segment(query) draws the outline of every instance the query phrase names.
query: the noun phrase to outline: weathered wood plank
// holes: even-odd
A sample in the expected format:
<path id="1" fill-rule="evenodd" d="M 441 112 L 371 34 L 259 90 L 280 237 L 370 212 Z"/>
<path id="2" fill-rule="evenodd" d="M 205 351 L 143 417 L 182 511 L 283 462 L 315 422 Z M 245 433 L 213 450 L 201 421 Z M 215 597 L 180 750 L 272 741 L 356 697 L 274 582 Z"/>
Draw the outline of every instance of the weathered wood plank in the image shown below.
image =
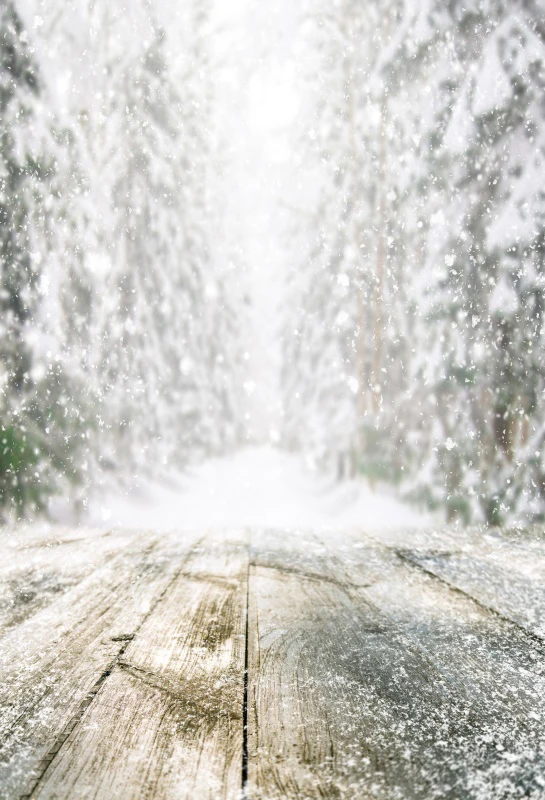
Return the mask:
<path id="1" fill-rule="evenodd" d="M 50 766 L 31 797 L 44 799 L 89 797 L 111 800 L 118 798 L 146 798 L 178 800 L 189 798 L 239 800 L 241 789 L 246 605 L 247 597 L 248 551 L 246 540 L 208 538 L 191 556 L 169 591 L 143 625 Z"/>
<path id="2" fill-rule="evenodd" d="M 541 797 L 545 786 L 545 719 L 543 651 L 521 631 L 422 574 L 415 575 L 386 550 L 353 541 L 348 546 L 330 540 L 322 546 L 330 558 L 327 572 L 321 552 L 310 540 L 298 574 L 297 550 L 287 559 L 286 539 L 277 533 L 277 555 L 271 535 L 263 552 L 254 552 L 250 583 L 250 602 L 248 788 L 250 797 L 345 798 L 480 798 Z"/>
<path id="3" fill-rule="evenodd" d="M 542 743 L 545 739 L 545 704 L 544 700 L 545 674 L 544 648 L 516 626 L 432 577 L 427 576 L 399 561 L 395 554 L 376 544 L 364 543 L 362 548 L 336 546 L 331 569 L 344 572 L 357 581 L 360 575 L 369 578 L 369 564 L 384 560 L 383 575 L 372 580 L 360 590 L 360 595 L 380 610 L 396 628 L 422 651 L 462 696 L 461 708 L 466 710 L 468 721 L 472 715 L 472 725 L 465 737 L 464 771 L 457 778 L 455 796 L 478 796 L 485 786 L 489 797 L 541 796 L 545 789 L 545 763 Z M 505 545 L 498 541 L 492 552 L 498 553 Z"/>
<path id="4" fill-rule="evenodd" d="M 23 622 L 70 590 L 124 548 L 134 549 L 134 538 L 139 532 L 116 531 L 112 532 L 91 530 L 73 531 L 48 527 L 41 535 L 24 530 L 17 535 L 6 532 L 1 538 L 6 557 L 0 567 L 0 636 Z"/>
<path id="5" fill-rule="evenodd" d="M 471 552 L 449 553 L 399 551 L 402 558 L 445 581 L 450 585 L 468 594 L 487 607 L 508 618 L 545 641 L 545 555 L 532 549 L 522 549 L 514 547 L 503 548 L 498 552 L 493 551 L 482 553 L 475 549 Z"/>
<path id="6" fill-rule="evenodd" d="M 520 629 L 402 561 L 393 550 L 356 536 L 319 538 L 311 534 L 262 531 L 252 536 L 251 581 L 247 584 L 247 543 L 234 537 L 209 537 L 183 561 L 190 543 L 148 536 L 122 544 L 125 550 L 104 566 L 83 578 L 62 596 L 36 611 L 3 639 L 0 724 L 6 735 L 0 772 L 0 796 L 12 799 L 28 791 L 33 797 L 238 798 L 243 771 L 249 798 L 309 797 L 356 798 L 541 798 L 545 793 L 545 653 L 539 644 Z M 245 608 L 247 587 L 250 602 L 247 764 L 242 736 Z M 487 581 L 496 550 L 484 553 L 466 542 L 463 557 L 485 560 Z M 522 572 L 528 558 L 521 550 L 517 569 Z"/>
<path id="7" fill-rule="evenodd" d="M 148 534 L 142 534 L 140 543 L 135 542 L 58 599 L 9 632 L 2 640 L 0 660 L 0 785 L 6 798 L 19 797 L 30 791 L 96 692 L 103 677 L 181 568 L 191 540 L 185 544 L 168 540 L 159 542 Z"/>

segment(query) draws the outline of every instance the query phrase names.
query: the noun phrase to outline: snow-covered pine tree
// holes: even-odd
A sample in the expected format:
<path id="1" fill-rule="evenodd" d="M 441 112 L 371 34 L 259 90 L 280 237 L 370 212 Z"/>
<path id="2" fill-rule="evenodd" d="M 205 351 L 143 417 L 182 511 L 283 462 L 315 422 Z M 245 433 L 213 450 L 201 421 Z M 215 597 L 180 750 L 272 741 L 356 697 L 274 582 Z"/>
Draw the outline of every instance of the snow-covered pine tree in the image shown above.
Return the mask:
<path id="1" fill-rule="evenodd" d="M 56 367 L 69 381 L 70 407 L 90 455 L 85 464 L 97 479 L 93 466 L 118 466 L 124 475 L 144 464 L 155 472 L 161 463 L 182 463 L 233 442 L 242 433 L 237 398 L 243 383 L 232 361 L 242 362 L 240 330 L 225 254 L 217 236 L 219 210 L 212 207 L 210 140 L 211 84 L 206 51 L 207 1 L 195 0 L 183 9 L 185 35 L 182 51 L 171 49 L 177 30 L 165 38 L 156 19 L 164 10 L 147 1 L 135 5 L 132 27 L 127 29 L 122 11 L 101 0 L 88 6 L 84 23 L 78 26 L 72 7 L 60 3 L 57 13 L 34 30 L 49 75 L 66 87 L 58 99 L 50 143 L 56 170 L 48 201 L 50 211 L 41 222 L 50 247 L 42 262 L 42 311 L 33 318 L 34 337 L 48 342 Z M 84 51 L 81 79 L 71 77 L 54 53 Z M 59 392 L 57 407 L 62 409 L 66 393 Z"/>
<path id="2" fill-rule="evenodd" d="M 1 303 L 3 320 L 2 341 L 2 383 L 9 394 L 22 394 L 29 383 L 32 356 L 25 339 L 25 325 L 33 313 L 39 269 L 32 259 L 32 242 L 29 225 L 32 184 L 41 171 L 30 149 L 29 116 L 39 90 L 38 79 L 28 46 L 28 39 L 12 1 L 0 8 L 0 105 L 1 179 L 0 236 L 2 275 Z"/>
<path id="3" fill-rule="evenodd" d="M 487 10 L 482 3 L 445 5 L 431 2 L 415 10 L 407 9 L 398 48 L 390 58 L 389 68 L 402 77 L 392 81 L 390 101 L 399 117 L 410 121 L 409 109 L 431 108 L 432 114 L 420 114 L 410 135 L 420 146 L 405 150 L 420 193 L 408 203 L 401 202 L 398 213 L 406 232 L 413 226 L 414 208 L 418 208 L 420 230 L 416 238 L 420 267 L 411 268 L 410 297 L 415 308 L 414 355 L 409 359 L 410 401 L 399 406 L 405 426 L 405 464 L 417 468 L 414 488 L 446 506 L 450 516 L 477 517 L 493 523 L 526 507 L 536 510 L 541 500 L 539 459 L 534 444 L 538 441 L 541 413 L 536 403 L 541 370 L 538 352 L 528 343 L 541 340 L 541 290 L 531 276 L 539 274 L 540 194 L 523 175 L 529 163 L 538 167 L 543 154 L 538 137 L 543 113 L 538 103 L 543 46 L 534 31 L 535 16 L 499 3 Z"/>
<path id="4" fill-rule="evenodd" d="M 539 179 L 543 156 L 543 27 L 533 4 L 515 9 L 504 3 L 430 3 L 394 4 L 377 19 L 378 8 L 345 2 L 319 15 L 315 45 L 322 55 L 313 137 L 316 157 L 332 169 L 323 169 L 310 254 L 295 280 L 285 332 L 286 441 L 337 458 L 347 445 L 356 454 L 359 469 L 373 474 L 410 477 L 405 490 L 446 507 L 448 515 L 497 521 L 526 508 L 536 513 L 543 507 L 541 334 L 542 330 L 543 194 Z M 350 398 L 347 386 L 357 387 L 358 402 L 343 406 Z M 338 281 L 351 289 L 341 298 Z"/>
<path id="5" fill-rule="evenodd" d="M 103 53 L 109 77 L 103 95 L 107 101 L 99 116 L 99 133 L 96 159 L 103 173 L 113 213 L 109 220 L 100 220 L 103 259 L 111 265 L 105 277 L 109 288 L 103 304 L 103 372 L 100 382 L 105 390 L 104 415 L 109 433 L 103 439 L 103 448 L 125 471 L 128 465 L 157 470 L 157 463 L 183 464 L 233 441 L 235 426 L 233 404 L 238 381 L 228 359 L 231 346 L 238 347 L 237 330 L 226 320 L 235 318 L 227 306 L 232 295 L 220 274 L 223 268 L 212 262 L 210 241 L 214 238 L 214 211 L 210 197 L 210 81 L 205 44 L 206 3 L 196 2 L 190 7 L 190 47 L 175 59 L 168 40 L 149 8 L 152 29 L 149 43 L 130 59 L 114 51 L 113 62 Z M 220 263 L 222 255 L 216 243 L 215 258 Z"/>
<path id="6" fill-rule="evenodd" d="M 0 348 L 2 365 L 1 382 L 0 461 L 1 503 L 19 514 L 23 506 L 42 507 L 60 472 L 68 478 L 75 476 L 79 447 L 78 414 L 67 408 L 67 378 L 58 354 L 47 335 L 42 300 L 51 279 L 50 267 L 54 248 L 51 233 L 59 207 L 56 179 L 56 147 L 43 101 L 44 89 L 35 62 L 32 47 L 15 4 L 10 0 L 0 8 L 0 305 L 2 313 Z"/>
<path id="7" fill-rule="evenodd" d="M 538 509 L 542 501 L 540 449 L 543 379 L 543 365 L 541 357 L 543 290 L 541 286 L 539 244 L 544 225 L 542 188 L 534 181 L 543 163 L 544 149 L 540 134 L 544 121 L 543 97 L 545 57 L 544 39 L 534 32 L 534 18 L 521 9 L 515 14 L 507 3 L 492 25 L 488 16 L 481 23 L 480 44 L 468 75 L 462 83 L 457 114 L 464 114 L 466 127 L 453 144 L 457 159 L 453 172 L 459 194 L 464 198 L 459 237 L 453 236 L 451 242 L 462 256 L 452 266 L 467 293 L 458 312 L 464 348 L 460 364 L 468 374 L 460 399 L 466 397 L 470 415 L 471 442 L 459 431 L 461 439 L 454 438 L 455 450 L 465 442 L 466 457 L 461 481 L 462 491 L 474 497 L 474 511 L 489 522 L 498 522 L 515 513 Z"/>
<path id="8" fill-rule="evenodd" d="M 109 392 L 108 413 L 113 431 L 113 442 L 124 464 L 144 464 L 166 446 L 174 448 L 181 425 L 173 423 L 177 416 L 187 414 L 186 425 L 195 432 L 196 420 L 190 418 L 198 406 L 198 389 L 193 382 L 193 373 L 180 367 L 182 359 L 198 364 L 195 354 L 195 331 L 201 311 L 202 277 L 191 261 L 191 247 L 187 246 L 184 213 L 184 173 L 188 168 L 179 116 L 183 104 L 171 84 L 163 55 L 164 37 L 159 30 L 154 40 L 134 62 L 129 62 L 119 76 L 116 99 L 122 109 L 121 138 L 116 143 L 119 154 L 112 200 L 116 216 L 111 249 L 114 267 L 108 278 L 111 300 L 104 333 L 105 383 Z"/>
<path id="9" fill-rule="evenodd" d="M 13 3 L 9 2 L 0 7 L 0 263 L 1 271 L 0 304 L 2 323 L 0 331 L 1 385 L 0 462 L 0 494 L 3 505 L 10 503 L 21 504 L 28 499 L 39 501 L 41 492 L 34 492 L 32 474 L 38 460 L 35 444 L 19 418 L 30 390 L 33 353 L 26 339 L 28 324 L 36 304 L 37 292 L 38 266 L 32 255 L 32 241 L 30 227 L 30 205 L 32 201 L 32 185 L 40 169 L 30 151 L 28 120 L 32 106 L 39 91 L 38 79 L 28 46 L 28 39 Z"/>

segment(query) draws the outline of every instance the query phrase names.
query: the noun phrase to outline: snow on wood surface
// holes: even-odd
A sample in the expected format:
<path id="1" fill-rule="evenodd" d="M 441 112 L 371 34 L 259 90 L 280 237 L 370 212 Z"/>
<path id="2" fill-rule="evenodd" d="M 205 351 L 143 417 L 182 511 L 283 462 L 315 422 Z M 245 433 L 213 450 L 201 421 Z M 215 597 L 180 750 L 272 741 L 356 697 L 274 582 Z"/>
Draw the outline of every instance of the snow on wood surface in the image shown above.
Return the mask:
<path id="1" fill-rule="evenodd" d="M 5 798 L 239 798 L 243 789 L 247 798 L 491 798 L 542 797 L 545 790 L 545 679 L 541 579 L 545 566 L 545 536 L 537 529 L 525 534 L 436 531 L 396 534 L 287 532 L 269 528 L 156 535 L 152 532 L 51 529 L 11 532 L 9 549 L 14 563 L 2 567 L 4 618 L 0 664 L 0 797 Z M 34 575 L 28 600 L 21 589 L 26 574 Z"/>

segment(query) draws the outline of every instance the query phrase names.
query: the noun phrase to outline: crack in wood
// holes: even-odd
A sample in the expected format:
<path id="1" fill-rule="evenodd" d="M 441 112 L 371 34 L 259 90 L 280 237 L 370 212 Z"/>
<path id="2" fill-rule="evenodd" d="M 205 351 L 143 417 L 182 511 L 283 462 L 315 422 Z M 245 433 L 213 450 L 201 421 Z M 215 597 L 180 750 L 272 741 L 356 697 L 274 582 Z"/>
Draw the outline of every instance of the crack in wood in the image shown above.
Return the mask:
<path id="1" fill-rule="evenodd" d="M 318 573 L 310 572 L 296 568 L 277 565 L 258 560 L 251 560 L 250 566 L 271 570 L 288 575 L 294 575 L 311 581 L 331 584 L 345 591 L 348 589 L 357 590 L 371 587 L 374 583 L 355 583 L 348 580 L 341 580 L 334 577 Z"/>
<path id="2" fill-rule="evenodd" d="M 116 665 L 118 668 L 129 674 L 134 678 L 144 683 L 152 688 L 160 691 L 166 694 L 173 699 L 182 702 L 186 701 L 186 694 L 175 687 L 166 679 L 151 671 L 147 670 L 125 661 L 118 661 Z"/>
<path id="3" fill-rule="evenodd" d="M 210 583 L 223 587 L 234 588 L 238 585 L 238 579 L 219 576 L 204 572 L 199 573 L 195 573 L 184 571 L 182 571 L 179 577 L 184 577 L 192 581 Z"/>
<path id="4" fill-rule="evenodd" d="M 220 717 L 231 720 L 236 719 L 242 719 L 241 715 L 232 711 L 234 698 L 240 689 L 231 678 L 211 689 L 206 679 L 202 681 L 196 680 L 185 680 L 177 686 L 161 675 L 126 661 L 118 661 L 115 666 L 135 679 L 149 687 L 161 692 L 183 707 L 186 718 L 186 729 L 198 727 L 187 722 L 188 719 L 194 720 L 198 719 L 204 727 L 213 727 Z"/>

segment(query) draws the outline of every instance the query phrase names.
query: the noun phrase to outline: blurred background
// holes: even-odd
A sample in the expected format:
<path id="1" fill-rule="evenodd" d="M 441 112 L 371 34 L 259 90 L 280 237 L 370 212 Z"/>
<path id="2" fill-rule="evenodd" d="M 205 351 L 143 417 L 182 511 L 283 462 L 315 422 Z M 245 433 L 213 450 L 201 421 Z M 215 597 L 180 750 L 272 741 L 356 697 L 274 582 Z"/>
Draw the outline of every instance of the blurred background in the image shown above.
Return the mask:
<path id="1" fill-rule="evenodd" d="M 247 460 L 245 474 L 260 471 L 263 484 L 277 480 L 288 453 L 328 482 L 315 482 L 314 493 L 335 481 L 364 489 L 368 509 L 383 495 L 382 515 L 394 494 L 414 509 L 459 523 L 514 524 L 543 518 L 545 510 L 545 379 L 543 318 L 545 307 L 545 3 L 540 0 L 276 0 L 132 0 L 0 0 L 0 516 L 6 521 L 62 512 L 85 518 L 96 499 L 152 480 L 162 485 L 212 458 L 228 458 L 214 480 L 220 484 L 248 447 L 267 446 L 267 456 Z"/>

